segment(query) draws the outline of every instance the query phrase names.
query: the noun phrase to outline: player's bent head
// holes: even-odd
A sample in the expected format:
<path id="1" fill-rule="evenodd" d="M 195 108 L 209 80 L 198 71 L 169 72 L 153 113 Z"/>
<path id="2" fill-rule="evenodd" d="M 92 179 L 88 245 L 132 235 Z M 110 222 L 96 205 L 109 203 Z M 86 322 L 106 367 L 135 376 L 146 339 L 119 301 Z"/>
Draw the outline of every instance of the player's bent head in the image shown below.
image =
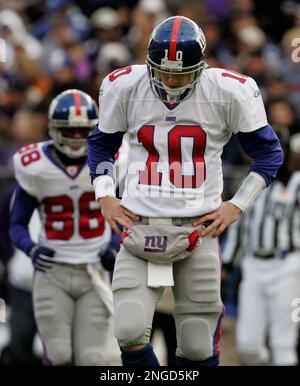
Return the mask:
<path id="1" fill-rule="evenodd" d="M 61 93 L 54 98 L 50 104 L 48 118 L 49 116 L 49 134 L 53 140 L 56 148 L 61 152 L 72 158 L 76 158 L 84 156 L 86 153 L 86 139 L 96 125 L 98 120 L 98 108 L 94 100 L 87 94 L 81 90 L 71 89 Z"/>
<path id="2" fill-rule="evenodd" d="M 166 103 L 177 103 L 185 99 L 191 95 L 193 89 L 206 65 L 204 54 L 206 46 L 206 41 L 204 33 L 195 22 L 186 17 L 180 16 L 175 16 L 167 19 L 160 23 L 154 30 L 149 41 L 147 57 L 147 68 L 152 90 L 156 96 Z"/>

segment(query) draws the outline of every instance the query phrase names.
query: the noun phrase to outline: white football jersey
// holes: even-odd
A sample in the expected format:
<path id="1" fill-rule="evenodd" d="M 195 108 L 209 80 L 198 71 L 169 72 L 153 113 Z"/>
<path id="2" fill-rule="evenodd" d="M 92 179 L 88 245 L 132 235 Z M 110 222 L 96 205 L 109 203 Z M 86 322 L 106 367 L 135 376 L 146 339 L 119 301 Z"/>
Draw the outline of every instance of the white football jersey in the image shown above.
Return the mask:
<path id="1" fill-rule="evenodd" d="M 99 128 L 106 133 L 113 133 L 119 131 L 129 132 L 129 154 L 126 189 L 121 202 L 127 208 L 140 215 L 154 217 L 188 217 L 201 215 L 212 211 L 220 206 L 223 183 L 221 156 L 224 146 L 229 140 L 232 133 L 253 131 L 267 125 L 267 120 L 265 110 L 259 89 L 253 79 L 244 75 L 218 68 L 204 70 L 191 96 L 176 106 L 166 105 L 154 95 L 150 87 L 146 65 L 135 65 L 115 71 L 105 78 L 100 89 L 99 104 Z"/>
<path id="2" fill-rule="evenodd" d="M 76 166 L 63 167 L 54 159 L 49 150 L 52 140 L 26 146 L 15 153 L 13 158 L 16 178 L 20 186 L 29 194 L 37 199 L 40 204 L 38 208 L 42 226 L 39 235 L 39 243 L 56 251 L 54 260 L 71 264 L 79 264 L 99 261 L 98 253 L 106 249 L 110 241 L 111 235 L 111 228 L 102 216 L 99 205 L 95 200 L 95 195 L 90 180 L 88 165 L 84 164 L 80 169 Z"/>

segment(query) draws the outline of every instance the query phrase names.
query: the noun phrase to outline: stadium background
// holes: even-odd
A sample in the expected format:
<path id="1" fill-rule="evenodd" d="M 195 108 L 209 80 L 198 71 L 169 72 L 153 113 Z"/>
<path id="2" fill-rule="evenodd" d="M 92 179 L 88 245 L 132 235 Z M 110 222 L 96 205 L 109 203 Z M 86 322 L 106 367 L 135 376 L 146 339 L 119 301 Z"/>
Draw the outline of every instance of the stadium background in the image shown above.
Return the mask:
<path id="1" fill-rule="evenodd" d="M 86 0 L 82 1 L 60 0 L 0 0 L 0 298 L 6 299 L 8 315 L 9 306 L 7 266 L 13 252 L 8 235 L 9 200 L 15 186 L 11 158 L 13 152 L 21 146 L 47 138 L 47 109 L 52 98 L 60 92 L 69 88 L 78 88 L 88 93 L 97 101 L 99 86 L 104 76 L 115 69 L 135 63 L 144 63 L 149 36 L 155 25 L 166 17 L 178 14 L 189 17 L 198 23 L 204 31 L 207 41 L 206 57 L 209 66 L 225 68 L 247 74 L 255 79 L 262 93 L 270 123 L 279 135 L 284 144 L 288 143 L 290 135 L 300 131 L 300 1 L 258 0 L 142 0 Z M 223 326 L 221 345 L 224 349 L 221 364 L 234 365 L 240 363 L 235 349 L 234 334 L 239 278 L 239 262 L 235 261 L 234 269 L 223 280 L 222 291 L 227 313 Z M 225 184 L 224 199 L 230 197 L 247 171 L 249 160 L 240 149 L 233 137 L 224 150 L 223 163 Z M 0 351 L 8 343 L 9 333 L 7 325 L 0 323 Z M 166 350 L 161 334 L 157 333 L 154 337 L 161 359 L 165 361 Z M 170 310 L 162 307 L 162 314 Z M 113 348 L 111 356 L 117 355 Z"/>

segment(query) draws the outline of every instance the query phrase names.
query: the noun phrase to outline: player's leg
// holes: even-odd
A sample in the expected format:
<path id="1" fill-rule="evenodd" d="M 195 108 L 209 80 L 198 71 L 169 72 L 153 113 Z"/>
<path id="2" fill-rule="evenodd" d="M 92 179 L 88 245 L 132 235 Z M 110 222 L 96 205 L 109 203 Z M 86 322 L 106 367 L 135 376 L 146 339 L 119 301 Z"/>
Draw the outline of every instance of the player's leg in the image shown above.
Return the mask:
<path id="1" fill-rule="evenodd" d="M 236 328 L 236 337 L 237 349 L 241 358 L 243 365 L 266 365 L 269 359 L 269 352 L 266 346 L 267 301 L 265 290 L 266 282 L 267 277 L 271 268 L 268 261 L 260 261 L 253 257 L 245 257 L 242 266 L 242 280 L 239 287 L 238 306 L 238 312 Z"/>
<path id="2" fill-rule="evenodd" d="M 35 335 L 37 331 L 36 323 L 34 318 L 32 302 L 32 294 L 28 291 L 11 285 L 9 294 L 10 296 L 11 313 L 10 318 L 11 338 L 8 350 L 11 361 L 8 365 L 23 366 L 36 365 L 37 361 L 33 353 L 33 343 Z"/>
<path id="3" fill-rule="evenodd" d="M 290 255 L 283 261 L 276 261 L 277 265 L 273 275 L 272 286 L 270 289 L 269 303 L 270 323 L 270 344 L 272 355 L 272 365 L 297 365 L 297 341 L 299 324 L 292 319 L 292 303 L 293 299 L 298 298 L 300 294 L 299 275 L 299 267 L 300 263 L 299 256 Z"/>
<path id="4" fill-rule="evenodd" d="M 105 360 L 108 349 L 108 341 L 110 337 L 110 330 L 112 319 L 107 309 L 92 285 L 90 277 L 85 269 L 74 268 L 74 280 L 76 280 L 77 286 L 78 296 L 75 302 L 73 332 L 73 339 L 75 364 L 81 366 L 100 366 L 107 365 Z"/>
<path id="5" fill-rule="evenodd" d="M 176 358 L 175 354 L 177 345 L 176 340 L 176 330 L 175 323 L 173 315 L 167 313 L 159 312 L 155 312 L 153 320 L 153 328 L 152 332 L 157 329 L 163 333 L 164 341 L 166 346 L 167 356 L 167 365 L 169 366 L 176 365 Z M 152 341 L 152 335 L 151 338 Z"/>
<path id="6" fill-rule="evenodd" d="M 157 303 L 163 291 L 163 287 L 157 288 L 151 288 L 147 287 L 147 262 L 132 255 L 122 246 L 117 257 L 112 283 L 114 302 L 114 332 L 119 344 L 122 353 L 121 356 L 123 365 L 142 365 L 151 366 L 158 365 L 158 361 L 149 342 L 151 333 L 153 314 Z"/>
<path id="7" fill-rule="evenodd" d="M 56 264 L 49 272 L 45 273 L 36 271 L 33 284 L 33 293 L 34 311 L 39 333 L 45 349 L 45 358 L 53 365 L 67 365 L 71 363 L 72 359 L 72 346 L 71 333 L 73 317 L 74 305 L 73 299 L 69 295 L 67 290 L 71 288 L 72 280 L 71 272 L 68 267 L 64 265 Z"/>
<path id="8" fill-rule="evenodd" d="M 180 365 L 218 365 L 219 348 L 218 346 L 221 330 L 221 322 L 223 314 L 223 306 L 220 295 L 220 262 L 218 241 L 208 236 L 202 240 L 201 245 L 195 248 L 191 257 L 174 264 L 174 273 L 175 285 L 174 289 L 175 309 L 174 313 L 177 333 L 177 363 Z"/>

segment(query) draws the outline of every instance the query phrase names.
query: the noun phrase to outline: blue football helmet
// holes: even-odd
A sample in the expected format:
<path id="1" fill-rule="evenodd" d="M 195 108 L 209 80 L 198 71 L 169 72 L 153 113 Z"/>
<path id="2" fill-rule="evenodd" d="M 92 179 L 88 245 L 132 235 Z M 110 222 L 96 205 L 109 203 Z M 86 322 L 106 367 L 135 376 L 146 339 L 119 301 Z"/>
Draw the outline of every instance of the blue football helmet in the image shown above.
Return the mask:
<path id="1" fill-rule="evenodd" d="M 146 62 L 152 90 L 156 96 L 167 103 L 178 103 L 190 96 L 194 87 L 197 82 L 202 71 L 207 65 L 205 60 L 204 53 L 206 46 L 206 40 L 203 32 L 196 23 L 186 17 L 180 16 L 175 16 L 167 19 L 160 23 L 154 30 L 150 38 Z M 180 87 L 174 88 L 169 87 L 161 81 L 161 73 L 184 74 L 189 74 L 189 79 L 185 85 Z"/>
<path id="2" fill-rule="evenodd" d="M 87 150 L 86 139 L 98 121 L 98 108 L 94 100 L 88 95 L 82 91 L 75 89 L 70 89 L 61 93 L 54 98 L 50 104 L 49 109 L 49 122 L 48 126 L 49 130 L 49 134 L 53 140 L 54 144 L 57 149 L 71 158 L 76 158 L 84 156 Z"/>

